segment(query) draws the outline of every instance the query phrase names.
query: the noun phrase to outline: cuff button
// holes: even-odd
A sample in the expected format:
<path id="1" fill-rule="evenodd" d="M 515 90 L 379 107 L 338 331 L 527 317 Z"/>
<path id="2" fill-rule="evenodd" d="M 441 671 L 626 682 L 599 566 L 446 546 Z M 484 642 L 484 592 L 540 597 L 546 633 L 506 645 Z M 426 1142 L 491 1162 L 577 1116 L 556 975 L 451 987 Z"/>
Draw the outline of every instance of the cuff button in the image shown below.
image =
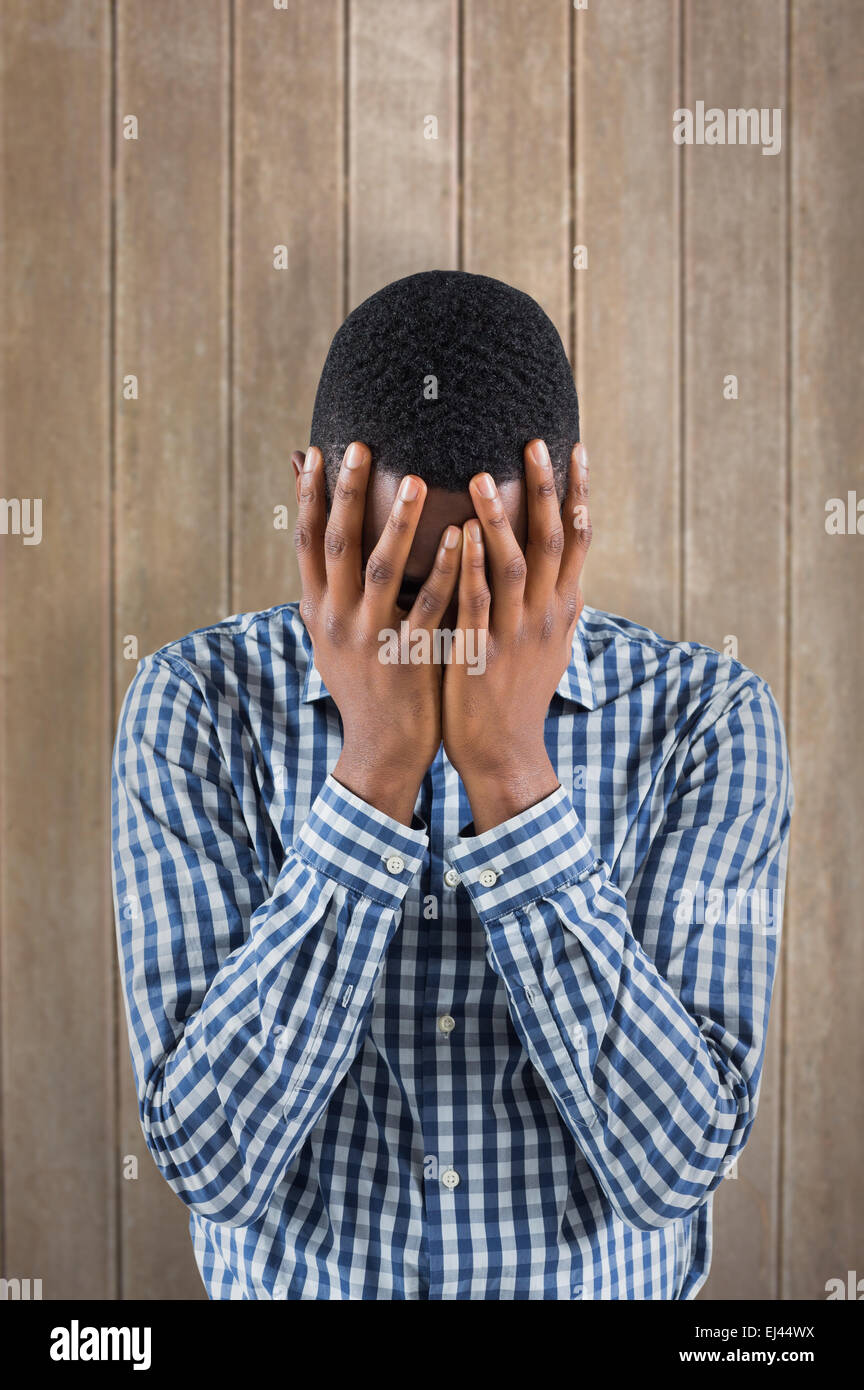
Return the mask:
<path id="1" fill-rule="evenodd" d="M 491 888 L 497 881 L 500 875 L 492 869 L 484 869 L 479 876 L 479 883 L 485 888 Z"/>
<path id="2" fill-rule="evenodd" d="M 386 867 L 389 873 L 394 875 L 401 874 L 405 868 L 405 862 L 401 856 L 396 855 L 392 855 L 386 858 Z"/>

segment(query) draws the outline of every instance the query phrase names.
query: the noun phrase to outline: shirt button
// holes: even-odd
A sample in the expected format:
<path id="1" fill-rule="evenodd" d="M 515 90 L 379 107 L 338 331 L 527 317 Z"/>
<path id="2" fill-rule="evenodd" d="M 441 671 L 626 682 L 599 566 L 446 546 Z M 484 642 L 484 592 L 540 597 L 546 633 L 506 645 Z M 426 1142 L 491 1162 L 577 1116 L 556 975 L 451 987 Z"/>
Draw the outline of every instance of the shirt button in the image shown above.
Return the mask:
<path id="1" fill-rule="evenodd" d="M 460 883 L 460 875 L 454 868 L 448 868 L 444 874 L 444 882 L 447 887 L 454 888 Z"/>
<path id="2" fill-rule="evenodd" d="M 441 1182 L 449 1189 L 453 1189 L 460 1183 L 460 1178 L 457 1172 L 451 1168 L 447 1168 L 441 1175 Z"/>
<path id="3" fill-rule="evenodd" d="M 491 888 L 497 881 L 499 875 L 494 869 L 484 869 L 479 876 L 479 883 L 485 888 Z"/>
<path id="4" fill-rule="evenodd" d="M 456 1025 L 453 1017 L 448 1014 L 446 1014 L 438 1018 L 438 1027 L 443 1034 L 448 1034 L 454 1030 Z"/>
<path id="5" fill-rule="evenodd" d="M 405 863 L 402 857 L 398 855 L 390 855 L 386 861 L 386 867 L 389 873 L 394 875 L 403 873 L 405 867 Z"/>

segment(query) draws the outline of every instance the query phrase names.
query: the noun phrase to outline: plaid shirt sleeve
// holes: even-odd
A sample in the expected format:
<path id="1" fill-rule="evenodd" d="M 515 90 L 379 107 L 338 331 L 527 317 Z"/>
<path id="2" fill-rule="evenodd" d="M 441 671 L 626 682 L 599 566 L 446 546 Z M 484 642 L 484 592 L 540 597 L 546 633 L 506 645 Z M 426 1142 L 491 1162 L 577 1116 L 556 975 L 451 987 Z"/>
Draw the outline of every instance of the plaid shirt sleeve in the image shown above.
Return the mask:
<path id="1" fill-rule="evenodd" d="M 328 777 L 294 843 L 284 846 L 284 861 L 271 892 L 261 878 L 258 857 L 230 776 L 231 756 L 209 704 L 219 693 L 202 688 L 191 668 L 177 658 L 156 656 L 141 661 L 122 708 L 112 767 L 113 875 L 118 942 L 124 977 L 125 1001 L 142 1128 L 149 1148 L 168 1184 L 197 1215 L 231 1225 L 245 1225 L 265 1214 L 277 1184 L 362 1045 L 381 963 L 399 920 L 404 894 L 422 863 L 428 840 L 425 826 L 408 828 L 374 809 Z"/>
<path id="2" fill-rule="evenodd" d="M 755 677 L 750 685 L 702 714 L 679 753 L 680 768 L 626 897 L 590 842 L 565 789 L 483 834 L 461 838 L 449 853 L 485 929 L 489 962 L 506 985 L 511 1018 L 521 1041 L 614 1209 L 629 1224 L 645 1230 L 675 1222 L 701 1205 L 727 1172 L 746 1141 L 756 1112 L 778 942 L 792 792 L 782 725 L 770 689 Z"/>

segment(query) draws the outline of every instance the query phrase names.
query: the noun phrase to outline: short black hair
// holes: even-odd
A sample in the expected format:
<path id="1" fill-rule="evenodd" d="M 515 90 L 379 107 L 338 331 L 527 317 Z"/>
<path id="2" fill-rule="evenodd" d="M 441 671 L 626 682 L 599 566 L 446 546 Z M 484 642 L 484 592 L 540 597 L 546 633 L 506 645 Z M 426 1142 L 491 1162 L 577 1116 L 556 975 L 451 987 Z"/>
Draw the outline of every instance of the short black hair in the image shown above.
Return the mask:
<path id="1" fill-rule="evenodd" d="M 472 475 L 485 469 L 499 482 L 523 476 L 523 448 L 533 437 L 543 438 L 549 449 L 560 497 L 565 491 L 570 452 L 579 438 L 578 401 L 568 357 L 553 322 L 533 298 L 500 280 L 460 271 L 434 269 L 394 281 L 370 296 L 349 314 L 332 341 L 320 378 L 313 413 L 310 442 L 322 450 L 330 496 L 345 448 L 355 439 L 368 444 L 376 468 L 399 476 L 414 472 L 431 487 L 464 492 Z"/>

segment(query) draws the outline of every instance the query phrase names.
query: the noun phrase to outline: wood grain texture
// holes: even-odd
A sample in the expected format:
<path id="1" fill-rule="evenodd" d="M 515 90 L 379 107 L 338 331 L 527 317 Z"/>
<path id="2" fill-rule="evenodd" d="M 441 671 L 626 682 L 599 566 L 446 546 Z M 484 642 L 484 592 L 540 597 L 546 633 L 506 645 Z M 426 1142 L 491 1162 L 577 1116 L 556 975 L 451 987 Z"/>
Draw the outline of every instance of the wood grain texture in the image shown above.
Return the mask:
<path id="1" fill-rule="evenodd" d="M 576 244 L 587 248 L 588 268 L 575 271 L 577 333 L 575 370 L 582 411 L 582 435 L 591 463 L 593 543 L 586 569 L 586 602 L 647 624 L 667 637 L 679 634 L 680 536 L 679 312 L 680 278 L 678 154 L 671 137 L 671 112 L 678 104 L 679 53 L 678 6 L 675 0 L 621 0 L 613 6 L 594 6 L 574 14 L 576 41 Z"/>
<path id="2" fill-rule="evenodd" d="M 568 351 L 571 347 L 571 126 L 570 11 L 557 0 L 542 0 L 529 6 L 516 0 L 465 0 L 463 157 L 464 179 L 463 269 L 505 280 L 533 296 L 552 318 Z"/>
<path id="3" fill-rule="evenodd" d="M 457 63 L 458 29 L 456 0 L 354 0 L 350 3 L 348 214 L 348 310 L 392 280 L 418 271 L 457 266 L 457 151 L 458 129 Z M 424 138 L 426 117 L 437 119 L 437 138 Z"/>
<path id="4" fill-rule="evenodd" d="M 43 499 L 42 544 L 0 533 L 0 1147 L 0 1275 L 42 1279 L 44 1298 L 205 1299 L 189 1240 L 187 1211 L 159 1174 L 140 1131 L 117 969 L 110 891 L 109 764 L 119 704 L 135 668 L 123 640 L 135 636 L 139 655 L 229 613 L 297 598 L 290 450 L 306 445 L 315 387 L 331 336 L 347 310 L 388 281 L 420 269 L 460 265 L 519 284 L 546 307 L 572 355 L 592 469 L 594 540 L 585 598 L 659 630 L 720 646 L 734 634 L 740 659 L 768 678 L 787 714 L 796 802 L 782 952 L 757 1125 L 737 1172 L 717 1193 L 713 1271 L 699 1299 L 825 1299 L 827 1280 L 863 1276 L 864 1214 L 859 1182 L 864 1040 L 856 989 L 863 972 L 861 835 L 864 537 L 825 533 L 825 501 L 864 493 L 862 196 L 860 172 L 862 6 L 855 0 L 731 0 L 724 8 L 680 0 L 619 0 L 577 11 L 564 0 L 292 0 L 286 10 L 244 0 L 7 0 L 2 9 L 2 462 L 0 495 Z M 672 112 L 701 99 L 711 106 L 783 108 L 783 150 L 674 146 Z M 739 400 L 723 400 L 723 376 L 738 375 Z M 139 140 L 123 140 L 124 116 L 138 116 Z M 121 1178 L 123 1156 L 138 1157 L 138 1179 Z M 138 400 L 121 397 L 127 373 L 138 376 Z M 588 269 L 572 267 L 573 245 L 587 247 Z M 289 508 L 286 528 L 272 526 L 277 505 Z"/>
<path id="5" fill-rule="evenodd" d="M 793 6 L 792 259 L 792 537 L 792 765 L 798 804 L 787 920 L 787 994 L 782 1269 L 782 1299 L 824 1299 L 829 1278 L 863 1277 L 864 1221 L 860 1153 L 864 1121 L 864 1031 L 861 1024 L 860 985 L 864 975 L 862 815 L 864 744 L 861 737 L 864 637 L 860 614 L 864 584 L 864 534 L 826 534 L 826 501 L 831 498 L 864 497 L 864 356 L 861 327 L 864 316 L 864 201 L 860 165 L 860 136 L 864 115 L 861 61 L 864 15 L 855 0 L 816 0 Z"/>
<path id="6" fill-rule="evenodd" d="M 109 613 L 108 609 L 109 479 L 108 245 L 111 165 L 108 126 L 111 45 L 108 10 L 75 0 L 4 7 L 2 15 L 3 159 L 2 370 L 6 405 L 1 496 L 42 501 L 42 542 L 26 546 L 22 534 L 1 534 L 3 754 L 1 769 L 0 899 L 2 903 L 3 1277 L 42 1280 L 42 1298 L 106 1299 L 114 1296 L 115 1220 L 113 937 L 108 866 Z"/>
<path id="7" fill-rule="evenodd" d="M 232 608 L 249 612 L 300 597 L 293 542 L 296 512 L 291 450 L 306 449 L 317 381 L 333 334 L 341 323 L 344 298 L 343 261 L 344 36 L 342 0 L 297 0 L 288 10 L 243 6 L 237 10 L 234 279 L 234 496 L 232 509 L 235 559 Z M 286 247 L 285 269 L 274 269 L 274 247 Z M 288 524 L 274 527 L 276 507 L 288 508 Z"/>
<path id="8" fill-rule="evenodd" d="M 757 145 L 679 146 L 684 178 L 684 551 L 682 636 L 729 652 L 768 680 L 781 703 L 785 693 L 786 628 L 787 416 L 786 240 L 787 154 L 763 155 Z M 701 1299 L 776 1299 L 777 1269 L 782 993 L 777 973 L 757 1120 L 733 1177 L 722 1184 L 714 1197 L 715 1227 L 712 1271 Z M 721 9 L 688 2 L 685 11 L 685 79 L 683 107 L 693 110 L 700 99 L 708 109 L 779 108 L 787 121 L 785 0 L 754 6 L 743 0 L 733 0 Z M 738 399 L 724 399 L 724 381 L 730 373 L 738 377 Z"/>
<path id="9" fill-rule="evenodd" d="M 116 432 L 116 696 L 118 704 L 136 665 L 122 656 L 125 637 L 136 635 L 139 655 L 228 614 L 228 454 L 229 4 L 177 5 L 167 0 L 120 0 L 117 25 L 118 179 L 117 215 Z M 144 1146 L 133 1089 L 127 1037 L 120 1036 L 121 1152 L 139 1157 L 139 1178 L 122 1183 L 122 1297 L 148 1299 L 203 1298 L 204 1292 L 188 1237 L 188 1212 L 163 1180 Z M 123 400 L 121 387 L 128 372 L 138 376 L 138 400 Z M 138 117 L 139 139 L 122 139 L 122 122 L 129 113 Z"/>

